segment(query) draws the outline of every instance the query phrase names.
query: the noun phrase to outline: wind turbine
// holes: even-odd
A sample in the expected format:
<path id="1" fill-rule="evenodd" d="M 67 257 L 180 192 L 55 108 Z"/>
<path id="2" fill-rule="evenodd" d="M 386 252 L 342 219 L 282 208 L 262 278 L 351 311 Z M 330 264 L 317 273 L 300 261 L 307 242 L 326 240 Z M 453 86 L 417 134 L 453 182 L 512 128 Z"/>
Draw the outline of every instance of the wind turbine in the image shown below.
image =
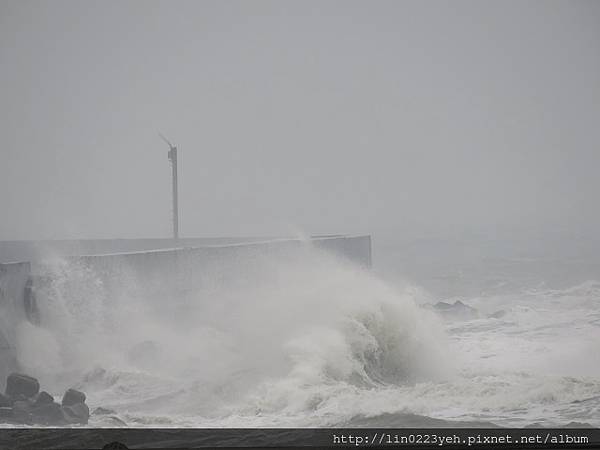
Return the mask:
<path id="1" fill-rule="evenodd" d="M 173 225 L 173 237 L 175 240 L 179 238 L 179 225 L 178 202 L 178 183 L 177 160 L 177 148 L 171 144 L 171 143 L 163 134 L 159 132 L 159 136 L 169 147 L 168 158 L 171 163 L 172 169 L 172 203 Z"/>

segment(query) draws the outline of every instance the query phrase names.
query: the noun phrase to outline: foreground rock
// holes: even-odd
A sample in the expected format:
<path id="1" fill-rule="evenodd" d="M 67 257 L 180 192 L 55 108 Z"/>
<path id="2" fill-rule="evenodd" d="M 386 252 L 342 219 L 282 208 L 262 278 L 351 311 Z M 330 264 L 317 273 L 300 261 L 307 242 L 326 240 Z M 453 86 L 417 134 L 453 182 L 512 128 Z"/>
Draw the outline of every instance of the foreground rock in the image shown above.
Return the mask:
<path id="1" fill-rule="evenodd" d="M 54 426 L 63 426 L 71 424 L 87 424 L 89 419 L 89 407 L 85 404 L 86 396 L 83 392 L 72 389 L 67 390 L 64 395 L 61 404 L 55 402 L 53 396 L 45 391 L 39 392 L 39 383 L 37 379 L 24 374 L 11 373 L 7 378 L 5 394 L 0 394 L 0 423 Z"/>
<path id="2" fill-rule="evenodd" d="M 78 403 L 68 406 L 63 406 L 62 408 L 64 415 L 65 419 L 70 423 L 75 424 L 87 424 L 89 419 L 90 413 L 89 408 L 86 404 L 82 403 Z"/>
<path id="3" fill-rule="evenodd" d="M 45 391 L 43 391 L 36 395 L 33 406 L 37 407 L 48 404 L 54 403 L 54 399 L 50 394 Z"/>
<path id="4" fill-rule="evenodd" d="M 61 406 L 57 403 L 53 402 L 54 403 L 45 404 L 31 410 L 31 419 L 32 423 L 36 424 L 45 425 L 62 425 L 68 423 L 64 416 L 64 412 Z"/>
<path id="5" fill-rule="evenodd" d="M 33 397 L 38 394 L 40 386 L 38 380 L 32 377 L 23 374 L 11 373 L 7 378 L 5 395 L 14 399 L 24 399 Z"/>
<path id="6" fill-rule="evenodd" d="M 68 389 L 65 393 L 62 400 L 62 406 L 69 406 L 74 405 L 80 403 L 85 403 L 86 397 L 84 393 L 74 389 Z"/>

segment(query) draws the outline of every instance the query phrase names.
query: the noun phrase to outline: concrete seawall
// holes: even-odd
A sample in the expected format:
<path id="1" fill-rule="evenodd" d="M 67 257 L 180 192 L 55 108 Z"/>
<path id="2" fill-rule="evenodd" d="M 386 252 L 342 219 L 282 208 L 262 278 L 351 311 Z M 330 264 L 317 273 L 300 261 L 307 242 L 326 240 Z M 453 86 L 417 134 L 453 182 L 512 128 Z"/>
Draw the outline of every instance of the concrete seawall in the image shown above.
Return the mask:
<path id="1" fill-rule="evenodd" d="M 67 265 L 67 270 L 60 275 L 62 288 L 68 290 L 72 287 L 73 295 L 81 295 L 83 284 L 86 292 L 87 284 L 101 286 L 103 296 L 115 301 L 133 291 L 136 296 L 150 300 L 158 299 L 162 302 L 184 295 L 188 292 L 209 286 L 245 283 L 244 278 L 251 278 L 254 263 L 258 260 L 284 258 L 300 260 L 316 249 L 365 268 L 371 268 L 371 236 L 344 237 L 340 236 L 305 239 L 280 239 L 239 243 L 229 240 L 225 243 L 212 240 L 179 240 L 179 248 L 161 248 L 161 246 L 174 244 L 173 240 L 144 240 L 138 243 L 133 240 L 95 241 L 21 242 L 12 246 L 13 256 L 26 255 L 38 258 L 25 262 L 0 264 L 0 380 L 4 380 L 7 373 L 18 368 L 18 356 L 15 352 L 18 326 L 25 321 L 35 322 L 37 318 L 36 303 L 44 302 L 44 293 L 57 274 L 47 269 L 54 266 L 39 259 L 42 255 L 59 255 L 60 262 Z M 82 254 L 77 251 L 91 249 L 101 252 L 114 251 L 108 254 Z M 43 314 L 39 317 L 42 327 L 44 321 Z M 146 251 L 130 251 L 142 247 Z M 5 241 L 3 249 L 9 248 Z M 148 250 L 154 244 L 156 249 Z"/>
<path id="2" fill-rule="evenodd" d="M 0 241 L 0 263 L 5 263 L 19 261 L 32 261 L 47 258 L 86 255 L 100 255 L 149 251 L 160 249 L 200 247 L 209 246 L 223 246 L 272 240 L 275 238 L 263 238 L 249 237 L 243 238 L 222 237 L 218 238 L 181 238 L 176 241 L 170 238 L 126 239 L 100 239 L 70 240 L 44 240 Z"/>
<path id="3" fill-rule="evenodd" d="M 293 259 L 297 260 L 308 259 L 315 249 L 366 268 L 371 268 L 371 247 L 369 235 L 359 237 L 333 237 L 304 240 L 294 239 L 286 239 L 227 245 L 169 249 L 161 249 L 150 251 L 69 257 L 64 259 L 84 277 L 93 274 L 94 280 L 100 282 L 104 292 L 97 294 L 106 297 L 114 297 L 125 293 L 150 300 L 158 300 L 180 298 L 188 292 L 202 290 L 210 286 L 214 288 L 225 285 L 236 285 L 244 282 L 245 278 L 252 277 L 255 263 L 266 259 L 275 261 L 279 258 Z M 32 268 L 34 273 L 40 273 L 35 263 Z M 79 278 L 75 283 L 82 283 Z"/>
<path id="4" fill-rule="evenodd" d="M 289 238 L 271 237 L 221 237 L 217 238 L 181 238 L 176 241 L 169 238 L 137 239 L 108 239 L 74 240 L 17 241 L 0 241 L 0 264 L 21 261 L 33 261 L 48 258 L 87 255 L 103 255 L 119 253 L 127 253 L 149 251 L 160 249 L 191 248 L 237 245 L 270 242 L 279 242 L 289 240 Z M 345 240 L 341 247 L 346 247 L 350 239 L 356 245 L 362 245 L 368 241 L 368 236 L 352 237 L 347 237 L 339 235 L 331 236 L 313 236 L 307 239 L 330 247 L 335 251 L 335 247 L 340 245 L 340 240 Z"/>

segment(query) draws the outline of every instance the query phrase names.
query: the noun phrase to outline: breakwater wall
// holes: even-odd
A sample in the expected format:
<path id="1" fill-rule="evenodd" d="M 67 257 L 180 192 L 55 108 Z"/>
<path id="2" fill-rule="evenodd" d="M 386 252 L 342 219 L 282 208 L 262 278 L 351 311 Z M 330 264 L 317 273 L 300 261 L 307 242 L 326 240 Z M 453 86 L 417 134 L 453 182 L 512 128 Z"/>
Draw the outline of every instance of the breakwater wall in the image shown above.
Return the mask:
<path id="1" fill-rule="evenodd" d="M 214 238 L 181 238 L 176 241 L 170 238 L 108 239 L 34 240 L 8 241 L 0 241 L 0 263 L 6 263 L 18 261 L 31 261 L 50 258 L 85 255 L 99 255 L 147 251 L 159 249 L 186 248 L 210 246 L 223 246 L 272 240 L 275 238 L 243 237 L 216 237 Z"/>
<path id="2" fill-rule="evenodd" d="M 62 295 L 94 298 L 99 295 L 114 302 L 124 301 L 128 297 L 142 298 L 160 305 L 167 310 L 189 292 L 208 291 L 222 285 L 233 285 L 243 288 L 244 284 L 252 281 L 253 272 L 260 262 L 270 261 L 274 264 L 283 259 L 301 260 L 316 251 L 323 252 L 350 263 L 367 268 L 371 267 L 371 236 L 331 236 L 305 239 L 280 239 L 234 243 L 233 239 L 222 241 L 206 240 L 144 240 L 138 243 L 133 240 L 105 241 L 65 241 L 42 243 L 18 243 L 12 250 L 22 255 L 28 252 L 32 257 L 31 261 L 0 264 L 0 380 L 4 380 L 7 373 L 18 368 L 18 326 L 24 322 L 44 325 L 44 302 L 58 284 Z M 118 253 L 96 254 L 80 254 L 90 248 L 99 251 L 126 250 Z M 142 246 L 146 251 L 129 251 Z M 44 256 L 58 258 L 49 262 Z M 161 248 L 161 246 L 173 246 L 176 248 Z"/>

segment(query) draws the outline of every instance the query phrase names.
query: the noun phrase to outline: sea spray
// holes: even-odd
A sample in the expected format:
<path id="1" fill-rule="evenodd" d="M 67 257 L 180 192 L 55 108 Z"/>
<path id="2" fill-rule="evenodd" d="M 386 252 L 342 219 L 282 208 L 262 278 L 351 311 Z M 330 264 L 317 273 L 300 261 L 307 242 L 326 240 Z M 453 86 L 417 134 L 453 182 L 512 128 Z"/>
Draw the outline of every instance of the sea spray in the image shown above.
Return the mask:
<path id="1" fill-rule="evenodd" d="M 447 375 L 442 327 L 431 314 L 418 308 L 409 290 L 398 292 L 364 269 L 307 245 L 295 251 L 256 255 L 250 263 L 239 260 L 187 268 L 194 281 L 170 286 L 170 291 L 145 274 L 121 264 L 117 278 L 109 266 L 95 267 L 92 259 L 77 258 L 51 262 L 42 269 L 47 282 L 40 289 L 40 312 L 42 320 L 36 337 L 22 345 L 23 364 L 58 390 L 75 380 L 89 393 L 90 405 L 101 404 L 134 414 L 194 416 L 199 420 L 284 412 L 291 414 L 316 408 L 327 399 L 328 392 L 346 389 L 367 389 L 406 385 Z M 164 267 L 166 280 L 176 279 L 169 272 L 175 268 Z M 51 357 L 55 364 L 37 364 Z"/>

